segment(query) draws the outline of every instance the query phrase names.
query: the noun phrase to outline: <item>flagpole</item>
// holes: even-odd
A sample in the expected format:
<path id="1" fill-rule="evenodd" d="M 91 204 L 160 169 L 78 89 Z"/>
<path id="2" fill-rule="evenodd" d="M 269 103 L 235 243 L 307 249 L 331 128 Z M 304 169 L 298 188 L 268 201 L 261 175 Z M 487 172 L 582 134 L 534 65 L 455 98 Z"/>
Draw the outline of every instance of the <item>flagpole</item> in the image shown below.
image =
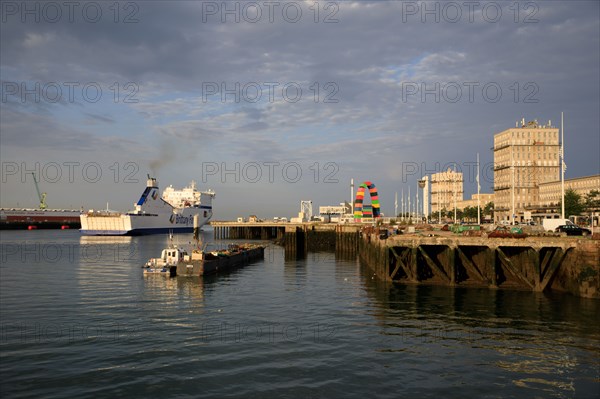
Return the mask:
<path id="1" fill-rule="evenodd" d="M 415 208 L 416 206 L 415 212 L 417 220 L 418 223 L 419 219 L 419 189 L 417 185 L 416 194 L 416 201 Z"/>
<path id="2" fill-rule="evenodd" d="M 398 215 L 397 208 L 398 210 L 397 194 L 397 192 L 395 192 L 395 204 L 394 202 L 395 210 L 394 217 L 395 219 Z"/>
<path id="3" fill-rule="evenodd" d="M 511 225 L 514 225 L 515 220 L 515 176 L 514 147 L 514 143 L 511 138 L 511 214 Z"/>
<path id="4" fill-rule="evenodd" d="M 480 176 L 479 174 L 480 172 L 479 153 L 477 153 L 477 225 L 481 224 L 480 215 Z"/>
<path id="5" fill-rule="evenodd" d="M 456 165 L 454 169 L 453 182 L 453 190 L 454 210 L 454 224 L 457 224 L 457 202 L 456 196 L 457 198 L 456 182 L 457 178 L 456 173 Z"/>
<path id="6" fill-rule="evenodd" d="M 350 200 L 351 208 L 351 216 L 353 221 L 354 219 L 354 180 L 352 177 L 351 182 L 351 196 Z"/>
<path id="7" fill-rule="evenodd" d="M 562 207 L 561 212 L 561 218 L 565 220 L 565 196 L 564 177 L 565 167 L 564 156 L 565 158 L 564 149 L 564 119 L 563 112 L 561 112 L 561 166 L 560 164 L 561 170 L 561 196 L 562 200 L 561 203 Z"/>
<path id="8" fill-rule="evenodd" d="M 409 223 L 412 219 L 411 210 L 410 193 L 410 186 L 409 184 L 408 191 L 408 211 Z"/>
<path id="9" fill-rule="evenodd" d="M 403 189 L 402 187 L 401 196 L 401 207 L 402 219 L 400 220 L 404 221 L 404 198 Z"/>
<path id="10" fill-rule="evenodd" d="M 438 224 L 442 224 L 441 217 L 441 207 L 440 200 L 441 202 L 440 192 L 440 188 L 438 187 L 437 197 L 438 207 Z"/>

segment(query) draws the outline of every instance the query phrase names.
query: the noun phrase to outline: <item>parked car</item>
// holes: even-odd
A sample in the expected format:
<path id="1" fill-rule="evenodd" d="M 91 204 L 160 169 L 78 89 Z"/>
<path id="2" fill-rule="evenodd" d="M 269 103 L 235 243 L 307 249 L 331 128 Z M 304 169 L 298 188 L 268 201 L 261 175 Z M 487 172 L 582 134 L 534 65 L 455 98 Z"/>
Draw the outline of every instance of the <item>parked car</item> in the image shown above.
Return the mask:
<path id="1" fill-rule="evenodd" d="M 555 231 L 557 227 L 564 225 L 573 225 L 573 223 L 568 219 L 543 219 L 542 221 L 542 225 L 545 231 L 551 231 L 549 232 Z"/>
<path id="2" fill-rule="evenodd" d="M 496 229 L 489 233 L 488 236 L 490 238 L 526 238 L 527 234 L 523 233 L 521 228 L 514 226 L 510 228 L 502 226 L 497 226 Z"/>
<path id="3" fill-rule="evenodd" d="M 555 232 L 563 232 L 567 234 L 569 236 L 584 236 L 591 235 L 592 232 L 588 229 L 580 227 L 579 226 L 570 224 L 571 225 L 564 225 L 558 226 L 555 230 Z"/>

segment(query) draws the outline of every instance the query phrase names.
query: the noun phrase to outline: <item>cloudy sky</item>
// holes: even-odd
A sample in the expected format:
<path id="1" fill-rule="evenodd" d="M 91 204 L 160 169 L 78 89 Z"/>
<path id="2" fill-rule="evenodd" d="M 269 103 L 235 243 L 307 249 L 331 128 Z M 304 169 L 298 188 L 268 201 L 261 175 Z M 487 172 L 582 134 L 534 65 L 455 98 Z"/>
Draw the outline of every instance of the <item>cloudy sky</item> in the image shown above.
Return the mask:
<path id="1" fill-rule="evenodd" d="M 465 173 L 467 195 L 476 191 L 473 163 L 480 152 L 483 191 L 492 192 L 492 136 L 523 118 L 559 126 L 561 110 L 565 115 L 567 178 L 600 173 L 600 5 L 599 1 L 459 2 L 361 1 L 312 1 L 268 2 L 133 1 L 129 2 L 2 2 L 0 65 L 2 96 L 0 120 L 2 174 L 1 207 L 33 207 L 38 204 L 30 171 L 36 172 L 50 207 L 69 207 L 130 209 L 143 189 L 147 173 L 158 177 L 160 185 L 182 187 L 194 179 L 201 188 L 216 190 L 215 219 L 228 219 L 252 213 L 265 217 L 295 215 L 301 200 L 312 200 L 315 206 L 336 204 L 349 198 L 349 179 L 374 181 L 379 190 L 384 214 L 393 214 L 395 192 L 416 192 L 416 179 L 456 163 Z"/>

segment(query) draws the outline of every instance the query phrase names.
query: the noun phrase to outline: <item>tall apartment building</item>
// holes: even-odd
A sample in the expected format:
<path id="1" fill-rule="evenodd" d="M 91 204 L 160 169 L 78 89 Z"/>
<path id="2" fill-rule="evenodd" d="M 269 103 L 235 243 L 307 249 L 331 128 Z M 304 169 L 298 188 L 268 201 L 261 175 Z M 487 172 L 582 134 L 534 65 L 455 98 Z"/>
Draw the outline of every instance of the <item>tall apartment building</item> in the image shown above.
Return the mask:
<path id="1" fill-rule="evenodd" d="M 458 209 L 458 204 L 462 201 L 464 192 L 463 189 L 463 173 L 454 171 L 453 172 L 450 168 L 445 172 L 436 173 L 431 175 L 431 212 L 435 215 L 439 210 L 444 209 L 448 211 L 453 210 L 455 205 L 455 199 Z"/>
<path id="2" fill-rule="evenodd" d="M 525 220 L 525 212 L 529 212 L 533 215 L 540 215 L 546 211 L 540 207 L 539 188 L 540 184 L 560 180 L 559 153 L 559 129 L 550 125 L 550 121 L 545 125 L 541 125 L 536 120 L 525 123 L 524 119 L 514 128 L 510 128 L 494 135 L 494 189 L 495 221 L 510 220 L 512 212 L 514 197 L 514 208 L 515 220 L 520 221 Z"/>

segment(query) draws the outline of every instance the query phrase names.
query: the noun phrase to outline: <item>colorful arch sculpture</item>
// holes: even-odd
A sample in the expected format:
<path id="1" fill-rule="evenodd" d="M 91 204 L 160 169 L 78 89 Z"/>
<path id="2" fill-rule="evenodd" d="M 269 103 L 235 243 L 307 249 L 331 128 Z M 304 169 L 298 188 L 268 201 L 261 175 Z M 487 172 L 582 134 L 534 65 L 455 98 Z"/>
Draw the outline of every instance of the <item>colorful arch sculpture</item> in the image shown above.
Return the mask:
<path id="1" fill-rule="evenodd" d="M 380 206 L 378 197 L 378 193 L 375 185 L 371 181 L 366 181 L 359 186 L 356 196 L 354 206 L 354 219 L 369 218 L 380 218 Z M 366 189 L 368 188 L 371 200 L 371 205 L 363 205 L 364 198 Z"/>

